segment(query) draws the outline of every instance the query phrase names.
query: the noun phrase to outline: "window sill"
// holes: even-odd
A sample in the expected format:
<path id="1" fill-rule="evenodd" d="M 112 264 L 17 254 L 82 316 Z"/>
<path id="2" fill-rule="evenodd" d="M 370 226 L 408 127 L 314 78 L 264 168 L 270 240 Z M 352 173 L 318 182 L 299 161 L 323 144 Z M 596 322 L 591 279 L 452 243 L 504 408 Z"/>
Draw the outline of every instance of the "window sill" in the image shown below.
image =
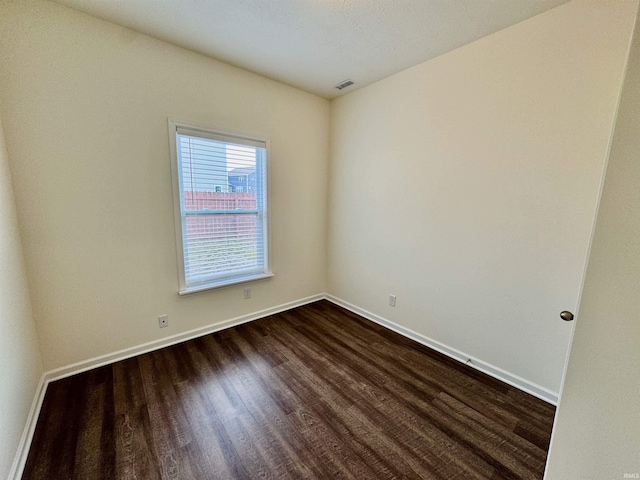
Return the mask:
<path id="1" fill-rule="evenodd" d="M 250 275 L 241 277 L 237 277 L 233 279 L 207 283 L 187 288 L 178 292 L 180 296 L 186 296 L 224 287 L 261 280 L 273 277 L 274 273 L 260 273 L 262 274 Z"/>

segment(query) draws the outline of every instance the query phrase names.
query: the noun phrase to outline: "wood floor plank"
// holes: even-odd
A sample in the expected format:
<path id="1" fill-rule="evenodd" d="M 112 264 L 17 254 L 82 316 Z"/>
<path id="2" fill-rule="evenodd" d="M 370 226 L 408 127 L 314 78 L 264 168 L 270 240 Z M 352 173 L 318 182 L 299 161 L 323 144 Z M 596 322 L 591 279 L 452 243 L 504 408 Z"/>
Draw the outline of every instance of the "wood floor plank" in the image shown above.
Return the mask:
<path id="1" fill-rule="evenodd" d="M 287 470 L 291 470 L 294 478 L 317 478 L 324 471 L 311 453 L 304 439 L 289 421 L 288 415 L 294 411 L 291 405 L 300 401 L 293 391 L 276 373 L 270 365 L 282 365 L 282 362 L 274 363 L 266 362 L 259 356 L 251 355 L 254 345 L 245 341 L 246 336 L 238 336 L 234 341 L 249 363 L 257 383 L 247 382 L 244 386 L 249 393 L 243 397 L 243 401 L 259 428 L 254 429 L 254 434 L 263 437 L 262 443 L 269 446 L 275 443 L 281 450 L 277 456 L 287 459 L 286 464 Z M 278 393 L 275 396 L 264 393 Z M 270 437 L 276 442 L 269 442 Z"/>
<path id="2" fill-rule="evenodd" d="M 44 479 L 245 480 L 254 479 L 403 479 L 458 480 L 542 479 L 554 411 L 552 406 L 326 301 L 321 301 L 50 383 L 47 390 L 22 479 Z"/>
<path id="3" fill-rule="evenodd" d="M 446 432 L 452 437 L 457 437 L 460 441 L 473 446 L 475 452 L 482 458 L 496 469 L 505 472 L 506 476 L 526 479 L 535 478 L 531 476 L 533 467 L 541 468 L 541 464 L 535 466 L 529 451 L 518 448 L 527 442 L 502 429 L 489 427 L 490 422 L 477 422 L 473 410 L 449 397 L 445 397 L 445 400 L 436 402 L 441 412 L 446 413 L 450 420 L 446 423 L 452 427 Z M 505 443 L 505 438 L 512 441 Z"/>
<path id="4" fill-rule="evenodd" d="M 116 429 L 115 436 L 117 445 L 116 452 L 115 478 L 128 480 L 139 479 L 157 480 L 161 479 L 160 466 L 151 449 L 152 442 L 147 407 L 143 406 L 131 407 L 131 411 L 120 414 L 116 419 Z"/>
<path id="5" fill-rule="evenodd" d="M 105 420 L 105 409 L 103 404 L 105 400 L 105 384 L 100 384 L 86 390 L 83 396 L 83 405 L 87 407 L 80 412 L 79 431 L 75 452 L 74 479 L 88 479 L 100 477 L 102 473 L 103 464 L 102 460 L 103 452 L 107 454 L 109 450 L 103 450 L 101 442 L 102 435 L 106 428 L 103 431 L 103 423 Z"/>
<path id="6" fill-rule="evenodd" d="M 72 478 L 75 465 L 75 453 L 78 435 L 78 417 L 77 413 L 81 407 L 81 397 L 82 387 L 85 379 L 71 377 L 61 380 L 51 394 L 52 407 L 49 411 L 47 421 L 51 422 L 49 426 L 52 435 L 46 435 L 41 440 L 43 444 L 44 455 L 48 460 L 48 465 L 41 470 L 39 465 L 37 469 L 42 473 L 34 478 L 44 479 L 55 478 Z"/>

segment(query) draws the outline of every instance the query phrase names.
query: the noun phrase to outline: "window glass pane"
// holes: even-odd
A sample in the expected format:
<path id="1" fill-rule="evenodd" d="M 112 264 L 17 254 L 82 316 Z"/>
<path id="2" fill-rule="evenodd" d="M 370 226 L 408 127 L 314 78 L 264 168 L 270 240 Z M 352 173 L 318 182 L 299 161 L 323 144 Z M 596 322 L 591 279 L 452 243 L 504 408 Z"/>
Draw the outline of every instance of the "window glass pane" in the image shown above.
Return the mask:
<path id="1" fill-rule="evenodd" d="M 182 241 L 184 257 L 184 279 L 187 287 L 217 280 L 266 272 L 265 236 L 265 166 L 266 148 L 254 146 L 259 143 L 253 139 L 243 146 L 240 139 L 234 138 L 228 142 L 223 141 L 224 135 L 213 133 L 206 138 L 196 135 L 186 135 L 183 127 L 176 136 L 182 224 Z"/>
<path id="2" fill-rule="evenodd" d="M 185 251 L 186 276 L 189 283 L 204 278 L 217 277 L 230 271 L 257 272 L 262 271 L 262 259 L 258 248 L 259 238 L 257 215 L 216 215 L 214 216 L 187 216 L 186 220 Z"/>

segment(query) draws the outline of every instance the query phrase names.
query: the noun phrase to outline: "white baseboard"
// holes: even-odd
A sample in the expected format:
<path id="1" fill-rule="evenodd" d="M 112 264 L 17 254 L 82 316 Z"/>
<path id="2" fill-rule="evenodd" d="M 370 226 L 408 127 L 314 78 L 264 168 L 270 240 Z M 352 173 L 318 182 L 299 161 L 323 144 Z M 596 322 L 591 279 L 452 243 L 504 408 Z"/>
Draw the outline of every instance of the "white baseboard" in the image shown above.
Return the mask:
<path id="1" fill-rule="evenodd" d="M 9 475 L 8 480 L 20 480 L 24 469 L 47 387 L 50 382 L 122 360 L 163 348 L 262 318 L 314 302 L 325 298 L 324 293 L 312 296 L 233 318 L 222 322 L 192 330 L 97 357 L 45 372 L 40 379 L 22 437 Z"/>
<path id="2" fill-rule="evenodd" d="M 185 341 L 203 336 L 262 318 L 325 298 L 324 293 L 315 295 L 230 319 L 222 322 L 181 333 L 164 338 L 86 360 L 52 370 L 46 373 L 47 379 L 53 381 L 102 366 L 180 343 Z"/>
<path id="3" fill-rule="evenodd" d="M 476 358 L 462 352 L 393 322 L 336 297 L 326 293 L 325 298 L 329 301 L 404 336 L 478 370 L 488 375 L 556 406 L 558 402 L 558 394 L 544 387 L 538 385 L 514 374 Z"/>
<path id="4" fill-rule="evenodd" d="M 36 390 L 27 419 L 26 423 L 11 469 L 9 473 L 8 480 L 20 480 L 24 469 L 37 422 L 44 398 L 48 382 L 46 379 L 46 373 L 43 373 L 37 386 Z"/>

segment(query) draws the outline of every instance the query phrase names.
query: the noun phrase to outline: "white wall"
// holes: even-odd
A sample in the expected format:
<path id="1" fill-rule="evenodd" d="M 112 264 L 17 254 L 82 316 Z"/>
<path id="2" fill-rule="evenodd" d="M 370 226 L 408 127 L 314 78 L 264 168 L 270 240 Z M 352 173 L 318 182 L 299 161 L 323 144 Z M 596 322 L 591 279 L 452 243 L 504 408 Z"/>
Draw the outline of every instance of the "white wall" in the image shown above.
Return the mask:
<path id="1" fill-rule="evenodd" d="M 12 186 L 2 126 L 0 123 L 0 328 L 0 478 L 7 478 L 16 454 L 38 383 L 43 370 L 36 331 L 33 319 L 27 280 L 25 272 L 12 191 Z"/>
<path id="2" fill-rule="evenodd" d="M 623 479 L 625 474 L 640 476 L 640 189 L 640 18 L 636 28 L 623 88 L 587 272 L 579 315 L 577 319 L 565 381 L 556 418 L 545 479 Z"/>
<path id="3" fill-rule="evenodd" d="M 556 393 L 559 387 L 572 325 L 558 319 L 559 311 L 576 309 L 622 74 L 637 1 L 575 1 L 333 101 L 332 105 L 329 228 L 328 293 Z M 397 308 L 386 305 L 389 293 L 397 295 Z"/>
<path id="4" fill-rule="evenodd" d="M 4 106 L 3 117 L 34 310 L 46 370 L 51 369 L 310 296 L 325 291 L 325 247 L 329 101 L 49 2 L 5 2 L 0 8 L 0 100 Z M 271 137 L 271 257 L 275 278 L 252 284 L 252 299 L 243 301 L 242 285 L 188 297 L 179 298 L 172 201 L 167 117 Z M 158 330 L 157 315 L 169 314 L 169 328 Z"/>

